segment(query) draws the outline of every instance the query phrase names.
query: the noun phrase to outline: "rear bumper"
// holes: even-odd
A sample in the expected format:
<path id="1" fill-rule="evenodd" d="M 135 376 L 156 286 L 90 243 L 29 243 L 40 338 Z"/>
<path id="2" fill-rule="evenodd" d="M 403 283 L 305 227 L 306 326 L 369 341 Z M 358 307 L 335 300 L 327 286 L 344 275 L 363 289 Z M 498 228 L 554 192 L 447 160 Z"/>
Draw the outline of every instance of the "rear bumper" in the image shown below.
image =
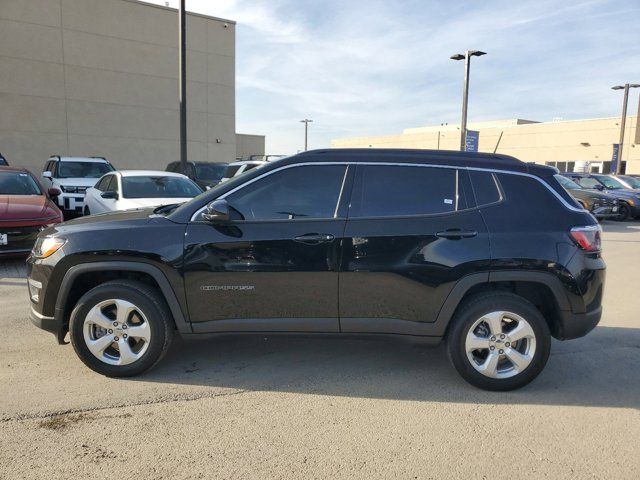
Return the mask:
<path id="1" fill-rule="evenodd" d="M 587 334 L 597 326 L 602 316 L 602 306 L 599 306 L 591 311 L 584 313 L 563 312 L 558 339 L 563 340 L 569 340 L 585 336 Z"/>

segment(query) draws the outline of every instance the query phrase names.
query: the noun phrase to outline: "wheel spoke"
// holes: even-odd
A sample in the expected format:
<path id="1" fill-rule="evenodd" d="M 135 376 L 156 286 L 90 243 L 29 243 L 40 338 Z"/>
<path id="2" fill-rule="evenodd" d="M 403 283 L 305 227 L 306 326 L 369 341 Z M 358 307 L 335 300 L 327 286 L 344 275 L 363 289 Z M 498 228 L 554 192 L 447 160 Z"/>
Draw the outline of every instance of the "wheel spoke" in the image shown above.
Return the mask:
<path id="1" fill-rule="evenodd" d="M 528 322 L 519 321 L 517 326 L 512 330 L 508 334 L 510 339 L 515 342 L 524 338 L 536 338 L 532 328 Z"/>
<path id="2" fill-rule="evenodd" d="M 91 323 L 103 328 L 108 329 L 112 328 L 112 321 L 102 313 L 101 306 L 94 306 L 87 315 L 85 322 Z"/>
<path id="3" fill-rule="evenodd" d="M 113 341 L 114 335 L 107 334 L 95 340 L 88 341 L 87 346 L 91 352 L 95 355 L 99 357 L 101 356 L 105 349 L 109 347 Z"/>
<path id="4" fill-rule="evenodd" d="M 131 312 L 137 308 L 131 303 L 120 299 L 115 300 L 116 310 L 116 321 L 121 325 L 126 323 L 129 317 Z"/>
<path id="5" fill-rule="evenodd" d="M 504 317 L 504 313 L 500 311 L 496 312 L 492 312 L 487 314 L 482 317 L 482 320 L 486 322 L 489 326 L 492 335 L 498 335 L 503 332 L 502 327 L 502 321 Z"/>
<path id="6" fill-rule="evenodd" d="M 130 326 L 126 331 L 130 337 L 142 339 L 148 342 L 150 338 L 150 328 L 148 323 L 146 321 L 139 325 Z"/>
<path id="7" fill-rule="evenodd" d="M 489 339 L 485 337 L 480 337 L 472 333 L 466 338 L 466 345 L 467 351 L 489 349 Z"/>
<path id="8" fill-rule="evenodd" d="M 137 356 L 131 349 L 130 345 L 126 339 L 120 339 L 118 342 L 118 347 L 120 355 L 119 364 L 124 365 L 128 364 L 136 360 Z"/>
<path id="9" fill-rule="evenodd" d="M 485 375 L 491 377 L 495 378 L 497 375 L 497 368 L 499 360 L 499 355 L 496 353 L 490 353 L 487 358 L 483 364 L 479 366 L 478 370 Z"/>
<path id="10" fill-rule="evenodd" d="M 517 372 L 523 371 L 530 363 L 532 359 L 532 356 L 528 354 L 522 354 L 514 349 L 509 348 L 505 350 L 505 354 L 508 359 L 513 365 Z"/>

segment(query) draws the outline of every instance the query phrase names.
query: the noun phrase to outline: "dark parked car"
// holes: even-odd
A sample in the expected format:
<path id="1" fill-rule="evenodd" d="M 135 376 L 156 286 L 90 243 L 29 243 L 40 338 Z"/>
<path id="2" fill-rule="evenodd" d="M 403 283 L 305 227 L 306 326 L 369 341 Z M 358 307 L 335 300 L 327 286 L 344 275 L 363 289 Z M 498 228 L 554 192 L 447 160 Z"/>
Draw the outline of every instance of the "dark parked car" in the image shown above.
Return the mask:
<path id="1" fill-rule="evenodd" d="M 204 190 L 206 190 L 218 184 L 223 177 L 228 165 L 227 163 L 201 162 L 187 162 L 187 176 L 193 180 Z M 172 162 L 167 167 L 165 171 L 177 173 L 182 173 L 182 167 L 180 162 Z"/>
<path id="2" fill-rule="evenodd" d="M 424 150 L 334 149 L 307 152 L 270 163 L 223 183 L 185 204 L 77 219 L 42 232 L 27 264 L 31 303 L 31 320 L 39 327 L 54 333 L 62 344 L 68 330 L 76 354 L 91 369 L 111 377 L 138 375 L 156 364 L 166 352 L 175 333 L 187 337 L 210 333 L 248 333 L 361 334 L 407 339 L 434 345 L 443 340 L 455 368 L 469 383 L 489 390 L 510 390 L 527 384 L 543 370 L 549 355 L 552 337 L 564 340 L 584 336 L 597 325 L 601 316 L 605 265 L 600 253 L 600 225 L 557 182 L 554 168 L 524 163 L 509 156 Z"/>
<path id="3" fill-rule="evenodd" d="M 29 254 L 36 240 L 37 234 L 44 228 L 63 221 L 62 214 L 52 199 L 59 195 L 60 191 L 56 189 L 44 190 L 37 180 L 30 172 L 23 168 L 0 166 L 0 255 L 4 256 L 25 255 Z"/>
<path id="4" fill-rule="evenodd" d="M 555 177 L 561 185 L 587 210 L 588 210 L 598 219 L 617 218 L 619 215 L 619 201 L 613 196 L 596 189 L 588 189 L 581 186 L 565 176 L 559 174 Z"/>
<path id="5" fill-rule="evenodd" d="M 4 156 L 0 153 L 0 166 L 7 166 L 9 165 L 8 162 Z"/>
<path id="6" fill-rule="evenodd" d="M 609 175 L 599 174 L 577 173 L 563 173 L 563 175 L 586 188 L 599 190 L 609 194 L 615 197 L 620 201 L 619 206 L 619 214 L 618 218 L 621 220 L 628 220 L 631 216 L 636 218 L 640 216 L 640 190 L 629 189 L 614 177 Z"/>

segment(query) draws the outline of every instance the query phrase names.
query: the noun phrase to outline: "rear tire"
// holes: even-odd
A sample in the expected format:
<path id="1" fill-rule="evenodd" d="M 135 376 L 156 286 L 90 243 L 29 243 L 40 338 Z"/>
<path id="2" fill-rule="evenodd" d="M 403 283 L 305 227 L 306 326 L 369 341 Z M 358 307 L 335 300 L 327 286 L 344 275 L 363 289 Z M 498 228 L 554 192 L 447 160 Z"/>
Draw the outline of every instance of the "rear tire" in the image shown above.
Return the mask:
<path id="1" fill-rule="evenodd" d="M 174 327 L 171 314 L 164 300 L 155 289 L 141 282 L 128 280 L 114 280 L 102 284 L 85 293 L 77 303 L 71 315 L 69 329 L 71 342 L 76 353 L 85 365 L 96 372 L 109 377 L 125 377 L 137 375 L 155 366 L 167 352 L 173 339 Z"/>
<path id="2" fill-rule="evenodd" d="M 83 212 L 83 216 L 87 216 L 91 215 L 89 208 L 86 206 L 85 205 Z"/>
<path id="3" fill-rule="evenodd" d="M 493 292 L 479 294 L 464 301 L 455 314 L 446 339 L 449 358 L 460 375 L 469 383 L 481 389 L 495 391 L 506 391 L 521 388 L 536 378 L 544 368 L 549 357 L 551 340 L 549 328 L 543 316 L 535 306 L 521 297 L 507 292 Z"/>

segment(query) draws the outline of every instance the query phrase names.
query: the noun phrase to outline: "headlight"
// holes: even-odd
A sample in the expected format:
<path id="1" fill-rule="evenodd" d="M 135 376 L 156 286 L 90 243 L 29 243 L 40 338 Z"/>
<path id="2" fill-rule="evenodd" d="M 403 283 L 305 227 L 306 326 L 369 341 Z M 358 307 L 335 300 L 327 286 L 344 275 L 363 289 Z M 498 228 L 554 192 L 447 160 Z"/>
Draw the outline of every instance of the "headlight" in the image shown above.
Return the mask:
<path id="1" fill-rule="evenodd" d="M 640 200 L 640 197 L 634 198 L 631 197 L 627 199 L 627 201 L 628 203 L 633 206 L 634 205 Z"/>
<path id="2" fill-rule="evenodd" d="M 43 237 L 37 239 L 33 249 L 33 256 L 37 258 L 46 258 L 50 256 L 60 249 L 66 242 L 66 240 L 61 238 L 51 237 Z"/>

